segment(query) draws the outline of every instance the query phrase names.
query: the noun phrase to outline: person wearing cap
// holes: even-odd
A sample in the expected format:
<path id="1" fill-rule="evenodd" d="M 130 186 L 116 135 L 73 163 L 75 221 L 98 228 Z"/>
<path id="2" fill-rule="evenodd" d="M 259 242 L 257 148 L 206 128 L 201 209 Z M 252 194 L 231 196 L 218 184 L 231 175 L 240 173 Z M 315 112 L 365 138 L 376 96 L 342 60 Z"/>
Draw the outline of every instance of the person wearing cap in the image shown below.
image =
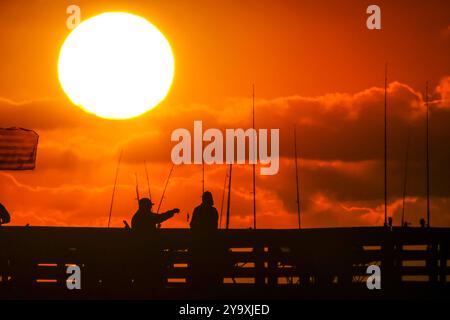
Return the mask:
<path id="1" fill-rule="evenodd" d="M 156 226 L 161 223 L 173 217 L 176 212 L 177 214 L 180 210 L 177 208 L 173 209 L 161 214 L 157 214 L 152 212 L 152 208 L 154 204 L 149 198 L 143 198 L 139 200 L 139 207 L 132 219 L 131 223 L 131 227 L 133 231 L 144 232 L 150 232 L 156 230 Z"/>
<path id="2" fill-rule="evenodd" d="M 165 265 L 162 253 L 162 246 L 159 238 L 155 237 L 157 225 L 169 219 L 179 212 L 178 207 L 161 214 L 157 214 L 151 211 L 154 204 L 149 198 L 143 198 L 139 200 L 139 207 L 131 221 L 131 229 L 135 236 L 131 258 L 131 272 L 134 280 L 133 285 L 135 289 L 144 293 L 154 289 L 158 289 L 164 286 L 165 282 Z"/>

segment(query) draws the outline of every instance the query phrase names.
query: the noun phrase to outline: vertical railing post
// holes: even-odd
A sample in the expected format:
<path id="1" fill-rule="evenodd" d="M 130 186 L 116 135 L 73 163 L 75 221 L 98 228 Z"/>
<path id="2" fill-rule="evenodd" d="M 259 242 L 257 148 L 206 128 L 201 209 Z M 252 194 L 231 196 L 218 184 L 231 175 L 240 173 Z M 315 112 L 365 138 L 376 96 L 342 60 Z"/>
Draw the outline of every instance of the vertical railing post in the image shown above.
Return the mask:
<path id="1" fill-rule="evenodd" d="M 439 282 L 443 284 L 444 284 L 448 281 L 446 280 L 447 274 L 447 260 L 448 247 L 446 243 L 441 241 L 439 245 L 439 249 L 438 253 L 439 257 Z"/>
<path id="2" fill-rule="evenodd" d="M 265 283 L 265 276 L 264 278 L 265 273 L 264 256 L 265 254 L 264 249 L 264 245 L 263 245 L 259 242 L 254 245 L 253 251 L 254 249 L 254 253 L 255 273 L 256 271 L 255 278 L 255 284 L 259 286 L 263 286 Z"/>
<path id="3" fill-rule="evenodd" d="M 393 275 L 394 271 L 394 265 L 393 261 L 394 255 L 394 247 L 393 243 L 392 234 L 389 229 L 385 229 L 385 235 L 383 243 L 381 248 L 382 252 L 381 271 L 382 287 L 389 291 L 394 285 L 394 279 Z"/>
<path id="4" fill-rule="evenodd" d="M 268 279 L 268 284 L 273 287 L 277 285 L 278 281 L 277 282 L 278 274 L 278 258 L 280 254 L 280 250 L 279 247 L 274 246 L 270 246 L 267 253 L 268 259 L 268 270 L 269 274 Z"/>
<path id="5" fill-rule="evenodd" d="M 437 247 L 438 245 L 433 240 L 428 246 L 426 265 L 429 277 L 429 281 L 433 284 L 437 283 L 438 279 L 438 252 Z"/>

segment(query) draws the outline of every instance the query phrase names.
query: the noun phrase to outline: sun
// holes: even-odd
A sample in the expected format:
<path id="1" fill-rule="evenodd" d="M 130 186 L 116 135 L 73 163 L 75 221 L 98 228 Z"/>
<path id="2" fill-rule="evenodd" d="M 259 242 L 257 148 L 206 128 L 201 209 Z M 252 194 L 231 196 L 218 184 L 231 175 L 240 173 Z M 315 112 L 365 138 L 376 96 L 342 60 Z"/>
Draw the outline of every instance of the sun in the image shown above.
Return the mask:
<path id="1" fill-rule="evenodd" d="M 156 106 L 166 97 L 173 81 L 175 64 L 172 50 L 168 41 L 158 29 L 145 19 L 136 15 L 120 12 L 107 12 L 88 19 L 79 24 L 67 37 L 60 51 L 58 66 L 59 80 L 64 91 L 72 102 L 86 111 L 103 118 L 116 119 L 125 119 L 139 116 Z"/>

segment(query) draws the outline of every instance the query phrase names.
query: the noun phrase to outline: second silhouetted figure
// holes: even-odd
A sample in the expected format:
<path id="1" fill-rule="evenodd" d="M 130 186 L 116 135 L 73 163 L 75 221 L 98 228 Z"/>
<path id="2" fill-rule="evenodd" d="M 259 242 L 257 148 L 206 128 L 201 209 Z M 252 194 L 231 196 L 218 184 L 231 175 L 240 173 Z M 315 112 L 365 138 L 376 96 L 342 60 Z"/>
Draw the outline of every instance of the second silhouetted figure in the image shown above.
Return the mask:
<path id="1" fill-rule="evenodd" d="M 214 206 L 213 198 L 211 192 L 207 191 L 202 194 L 202 203 L 194 209 L 193 215 L 190 224 L 191 229 L 197 231 L 210 231 L 218 229 L 218 214 L 217 210 Z"/>

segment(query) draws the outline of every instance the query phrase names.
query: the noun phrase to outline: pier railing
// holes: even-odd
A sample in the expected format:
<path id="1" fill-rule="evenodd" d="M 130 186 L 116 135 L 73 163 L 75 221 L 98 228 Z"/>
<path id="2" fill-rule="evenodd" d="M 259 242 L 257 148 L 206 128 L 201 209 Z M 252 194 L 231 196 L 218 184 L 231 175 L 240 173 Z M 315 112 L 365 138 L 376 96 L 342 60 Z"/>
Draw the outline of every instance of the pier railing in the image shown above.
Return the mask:
<path id="1" fill-rule="evenodd" d="M 189 230 L 179 229 L 159 229 L 154 236 L 137 236 L 128 229 L 32 227 L 0 227 L 0 297 L 25 297 L 30 296 L 47 297 L 121 297 L 136 296 L 173 297 L 185 295 L 194 286 L 216 288 L 216 292 L 226 291 L 229 297 L 237 297 L 244 292 L 251 292 L 261 297 L 303 297 L 312 292 L 320 296 L 322 292 L 367 293 L 368 265 L 378 265 L 381 271 L 382 293 L 391 295 L 398 294 L 412 295 L 419 293 L 450 297 L 450 228 L 340 228 L 293 230 L 220 230 L 213 234 L 197 236 Z M 76 264 L 80 269 L 82 290 L 67 290 L 67 267 Z M 145 275 L 152 290 L 148 292 L 139 283 Z M 152 281 L 159 285 L 152 286 Z"/>

